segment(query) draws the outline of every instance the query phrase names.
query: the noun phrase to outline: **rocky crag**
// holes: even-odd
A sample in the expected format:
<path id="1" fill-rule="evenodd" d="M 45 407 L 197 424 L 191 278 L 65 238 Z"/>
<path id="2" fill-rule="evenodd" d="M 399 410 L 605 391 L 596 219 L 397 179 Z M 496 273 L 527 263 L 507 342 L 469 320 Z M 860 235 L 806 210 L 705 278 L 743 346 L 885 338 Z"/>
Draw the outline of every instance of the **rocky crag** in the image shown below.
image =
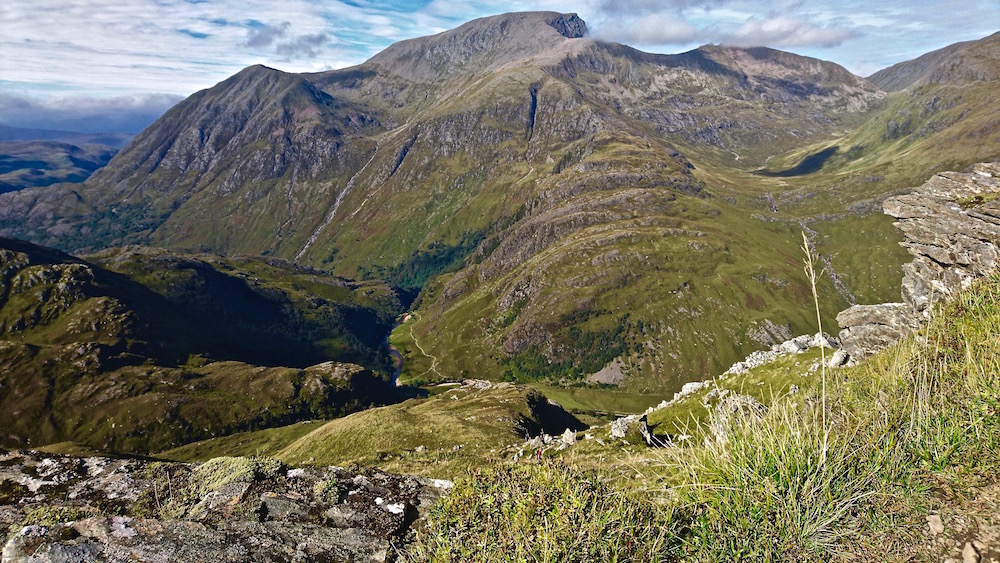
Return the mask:
<path id="1" fill-rule="evenodd" d="M 0 541 L 4 541 L 2 563 L 28 561 L 325 561 L 334 562 L 393 561 L 433 502 L 452 487 L 450 482 L 389 474 L 374 470 L 350 471 L 336 467 L 291 469 L 270 458 L 218 458 L 196 465 L 98 457 L 81 458 L 42 454 L 37 452 L 0 450 Z"/>
<path id="2" fill-rule="evenodd" d="M 1000 259 L 1000 163 L 976 164 L 970 172 L 947 172 L 936 175 L 912 193 L 887 199 L 883 205 L 884 212 L 897 219 L 896 226 L 903 232 L 905 240 L 902 244 L 915 258 L 904 266 L 902 284 L 902 302 L 871 305 L 855 305 L 839 314 L 836 319 L 842 328 L 840 335 L 843 348 L 853 361 L 858 361 L 890 345 L 915 330 L 930 317 L 936 304 L 968 288 L 972 281 L 995 270 Z"/>

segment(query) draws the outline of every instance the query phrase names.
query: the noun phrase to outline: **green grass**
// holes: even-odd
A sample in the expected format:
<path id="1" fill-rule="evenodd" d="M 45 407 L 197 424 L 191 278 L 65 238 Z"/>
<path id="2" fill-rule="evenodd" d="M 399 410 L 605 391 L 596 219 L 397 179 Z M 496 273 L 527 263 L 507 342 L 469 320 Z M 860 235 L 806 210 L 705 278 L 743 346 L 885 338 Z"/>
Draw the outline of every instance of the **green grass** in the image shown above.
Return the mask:
<path id="1" fill-rule="evenodd" d="M 630 393 L 612 388 L 600 387 L 568 387 L 531 382 L 530 386 L 571 412 L 588 414 L 599 413 L 604 413 L 608 415 L 637 413 L 657 404 L 668 397 L 664 395 L 652 394 Z"/>
<path id="2" fill-rule="evenodd" d="M 757 561 L 910 560 L 921 558 L 926 513 L 955 497 L 970 497 L 978 488 L 995 485 L 1000 471 L 1000 324 L 1000 273 L 980 282 L 943 309 L 925 330 L 855 367 L 829 372 L 825 416 L 815 375 L 804 379 L 798 374 L 815 353 L 786 357 L 778 362 L 720 382 L 751 392 L 761 380 L 779 389 L 790 381 L 808 381 L 796 395 L 776 393 L 763 397 L 770 408 L 762 417 L 735 417 L 725 424 L 723 435 L 702 430 L 702 438 L 671 449 L 623 452 L 620 447 L 596 448 L 593 439 L 561 456 L 565 464 L 596 470 L 595 482 L 612 481 L 624 490 L 658 504 L 656 514 L 623 514 L 594 508 L 598 521 L 613 513 L 623 527 L 642 529 L 654 521 L 666 535 L 645 539 L 645 556 L 666 545 L 671 559 L 696 561 L 752 560 Z M 551 487 L 553 467 L 522 464 L 478 471 L 459 484 L 457 498 L 439 502 L 415 552 L 426 558 L 459 558 L 474 546 L 489 546 L 498 537 L 505 551 L 487 551 L 475 561 L 507 561 L 505 554 L 533 548 L 504 543 L 506 537 L 536 537 L 539 522 L 520 514 L 554 514 L 540 544 L 563 545 L 580 527 L 562 513 L 573 510 L 576 491 L 564 486 Z M 491 522 L 495 512 L 505 517 L 490 528 L 479 527 L 478 522 Z M 524 560 L 545 560 L 543 555 L 519 555 Z M 595 539 L 578 552 L 600 548 Z M 706 416 L 692 425 L 705 425 L 712 420 Z M 673 416 L 683 419 L 684 403 Z M 534 490 L 546 491 L 546 496 L 531 496 Z"/>
<path id="3" fill-rule="evenodd" d="M 753 369 L 745 373 L 715 377 L 710 386 L 686 397 L 666 408 L 654 411 L 648 415 L 648 425 L 653 433 L 659 435 L 673 435 L 687 434 L 695 437 L 697 443 L 702 437 L 711 412 L 704 404 L 705 395 L 715 388 L 752 397 L 767 406 L 789 396 L 792 385 L 798 386 L 800 393 L 811 393 L 820 377 L 818 366 L 821 354 L 818 347 L 803 353 L 783 356 L 773 362 Z"/>
<path id="4" fill-rule="evenodd" d="M 328 465 L 356 464 L 379 467 L 389 471 L 427 475 L 435 477 L 455 477 L 468 469 L 506 456 L 509 445 L 522 441 L 527 435 L 535 436 L 542 432 L 560 433 L 568 427 L 579 429 L 585 427 L 559 407 L 549 404 L 545 398 L 530 388 L 508 384 L 483 390 L 466 387 L 440 387 L 426 399 L 413 399 L 397 404 L 366 410 L 331 420 L 311 422 L 209 439 L 158 453 L 157 457 L 181 461 L 203 461 L 220 456 L 245 455 L 267 455 L 291 464 Z"/>
<path id="5" fill-rule="evenodd" d="M 677 523 L 670 508 L 655 505 L 650 500 L 623 492 L 603 482 L 601 476 L 548 463 L 523 466 L 496 465 L 475 469 L 432 509 L 416 545 L 405 558 L 414 561 L 459 562 L 518 561 L 556 562 L 569 561 L 589 562 L 672 561 L 678 551 Z"/>
<path id="6" fill-rule="evenodd" d="M 386 470 L 433 475 L 437 477 L 452 476 L 469 467 L 481 464 L 483 460 L 499 458 L 508 445 L 543 432 L 558 433 L 570 425 L 581 429 L 581 424 L 560 408 L 549 404 L 544 397 L 526 387 L 507 385 L 489 389 L 451 388 L 427 399 L 415 399 L 399 404 L 360 412 L 329 422 L 283 448 L 276 457 L 288 463 L 304 463 L 321 465 L 355 463 L 378 466 Z"/>
<path id="7" fill-rule="evenodd" d="M 328 422 L 320 419 L 319 421 L 305 421 L 291 425 L 249 432 L 243 432 L 196 442 L 161 452 L 155 455 L 159 458 L 187 462 L 203 461 L 222 456 L 237 456 L 248 457 L 256 455 L 273 457 L 284 447 Z"/>

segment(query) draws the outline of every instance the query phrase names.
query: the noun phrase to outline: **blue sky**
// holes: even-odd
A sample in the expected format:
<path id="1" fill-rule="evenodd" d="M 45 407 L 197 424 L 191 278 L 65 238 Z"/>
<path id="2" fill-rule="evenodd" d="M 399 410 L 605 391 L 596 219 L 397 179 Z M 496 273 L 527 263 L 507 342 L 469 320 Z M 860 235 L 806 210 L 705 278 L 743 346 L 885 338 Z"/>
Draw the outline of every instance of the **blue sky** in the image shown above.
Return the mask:
<path id="1" fill-rule="evenodd" d="M 394 41 L 443 31 L 474 18 L 508 11 L 545 10 L 579 13 L 595 37 L 625 43 L 647 51 L 667 53 L 682 52 L 706 43 L 765 45 L 838 62 L 856 74 L 867 75 L 883 67 L 959 41 L 978 38 L 1000 31 L 1000 3 L 996 0 L 891 0 L 789 1 L 713 0 L 394 0 L 384 1 L 362 0 L 118 0 L 111 2 L 88 0 L 6 0 L 0 3 L 0 121 L 16 108 L 66 110 L 110 103 L 120 108 L 165 105 L 222 80 L 249 65 L 259 63 L 289 71 L 317 71 L 359 64 Z"/>

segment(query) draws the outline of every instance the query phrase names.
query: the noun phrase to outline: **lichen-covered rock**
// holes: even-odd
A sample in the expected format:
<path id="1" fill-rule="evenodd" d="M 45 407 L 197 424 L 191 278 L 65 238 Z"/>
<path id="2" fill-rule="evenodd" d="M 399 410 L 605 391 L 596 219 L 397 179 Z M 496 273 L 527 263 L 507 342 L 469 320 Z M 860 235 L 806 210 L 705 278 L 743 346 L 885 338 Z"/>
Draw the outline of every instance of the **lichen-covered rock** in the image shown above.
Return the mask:
<path id="1" fill-rule="evenodd" d="M 722 391 L 711 397 L 706 397 L 706 404 L 710 409 L 710 418 L 709 429 L 711 433 L 718 442 L 728 442 L 730 430 L 734 424 L 759 420 L 766 415 L 768 408 L 753 397 L 719 390 Z"/>
<path id="2" fill-rule="evenodd" d="M 620 439 L 638 445 L 643 444 L 649 446 L 653 446 L 660 445 L 660 441 L 654 439 L 648 427 L 646 414 L 637 414 L 623 417 L 617 419 L 611 423 L 610 434 L 610 439 Z"/>
<path id="3" fill-rule="evenodd" d="M 265 458 L 217 458 L 203 464 L 155 463 L 132 459 L 82 458 L 0 450 L 0 541 L 5 543 L 1 562 L 44 561 L 386 561 L 395 559 L 394 546 L 405 544 L 430 505 L 449 488 L 451 483 L 369 470 L 357 472 L 335 467 L 289 469 L 279 462 Z"/>
<path id="4" fill-rule="evenodd" d="M 844 352 L 854 359 L 864 358 L 888 346 L 919 328 L 916 311 L 907 303 L 888 303 L 876 305 L 856 305 L 838 314 L 837 321 L 843 328 L 840 335 Z"/>
<path id="5" fill-rule="evenodd" d="M 948 172 L 936 175 L 912 193 L 887 199 L 883 205 L 884 213 L 899 219 L 895 224 L 904 234 L 904 245 L 915 258 L 905 266 L 901 294 L 903 302 L 874 305 L 858 305 L 841 312 L 837 318 L 842 330 L 840 335 L 844 349 L 853 360 L 858 360 L 884 348 L 917 329 L 932 313 L 934 304 L 968 288 L 972 281 L 995 270 L 1000 262 L 1000 163 L 977 164 L 970 173 Z"/>

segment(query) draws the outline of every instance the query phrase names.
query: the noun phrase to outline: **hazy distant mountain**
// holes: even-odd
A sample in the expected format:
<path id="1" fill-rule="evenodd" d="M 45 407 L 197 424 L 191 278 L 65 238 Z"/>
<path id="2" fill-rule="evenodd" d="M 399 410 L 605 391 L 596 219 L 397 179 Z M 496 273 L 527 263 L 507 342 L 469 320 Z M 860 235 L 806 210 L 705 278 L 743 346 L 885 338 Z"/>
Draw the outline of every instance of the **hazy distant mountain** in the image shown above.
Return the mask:
<path id="1" fill-rule="evenodd" d="M 766 48 L 703 47 L 680 55 L 656 55 L 587 37 L 585 24 L 574 15 L 539 12 L 482 18 L 438 35 L 397 43 L 359 67 L 297 76 L 256 65 L 174 106 L 82 185 L 29 190 L 0 197 L 0 232 L 72 250 L 136 243 L 232 254 L 270 254 L 347 275 L 382 278 L 399 287 L 422 291 L 413 336 L 433 361 L 423 377 L 580 378 L 604 368 L 620 370 L 628 386 L 669 388 L 720 369 L 786 331 L 812 332 L 798 254 L 804 228 L 829 262 L 821 293 L 829 317 L 849 301 L 892 299 L 903 257 L 890 223 L 876 211 L 878 199 L 956 161 L 955 152 L 972 163 L 1000 153 L 998 140 L 961 141 L 901 168 L 888 165 L 914 142 L 921 147 L 968 124 L 960 118 L 924 131 L 889 117 L 906 105 L 932 102 L 891 95 L 835 64 Z M 793 172 L 769 178 L 755 173 L 761 169 Z M 811 155 L 816 166 L 795 167 Z"/>
<path id="2" fill-rule="evenodd" d="M 83 144 L 102 145 L 120 149 L 135 135 L 126 133 L 84 133 L 69 131 L 61 131 L 42 129 L 28 129 L 0 124 L 0 141 L 51 141 L 79 145 Z"/>
<path id="3" fill-rule="evenodd" d="M 0 141 L 0 193 L 38 186 L 46 186 L 61 182 L 81 182 L 87 179 L 93 172 L 106 164 L 118 152 L 114 148 L 104 145 L 84 145 L 80 146 L 52 141 Z"/>

